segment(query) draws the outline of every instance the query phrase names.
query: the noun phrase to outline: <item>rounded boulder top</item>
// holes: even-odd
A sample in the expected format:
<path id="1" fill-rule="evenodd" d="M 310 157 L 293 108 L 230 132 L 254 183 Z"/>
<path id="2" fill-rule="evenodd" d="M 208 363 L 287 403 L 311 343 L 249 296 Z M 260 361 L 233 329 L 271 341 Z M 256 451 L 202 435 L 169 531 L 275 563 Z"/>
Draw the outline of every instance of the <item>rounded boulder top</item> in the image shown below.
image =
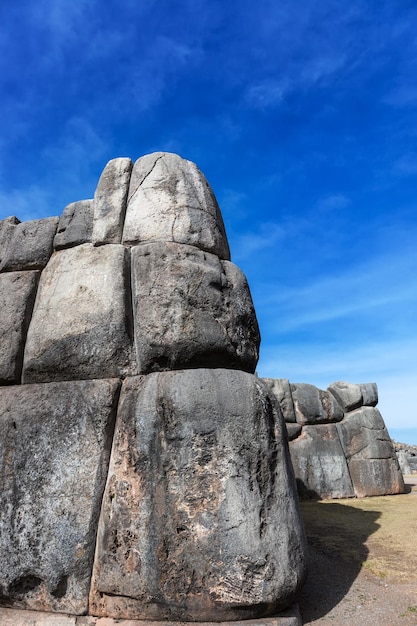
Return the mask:
<path id="1" fill-rule="evenodd" d="M 205 177 L 195 164 L 173 153 L 157 152 L 140 157 L 134 164 L 130 180 L 125 221 L 123 232 L 123 243 L 130 245 L 160 241 L 189 244 L 216 255 L 222 259 L 230 260 L 230 253 L 221 212 L 213 192 Z"/>

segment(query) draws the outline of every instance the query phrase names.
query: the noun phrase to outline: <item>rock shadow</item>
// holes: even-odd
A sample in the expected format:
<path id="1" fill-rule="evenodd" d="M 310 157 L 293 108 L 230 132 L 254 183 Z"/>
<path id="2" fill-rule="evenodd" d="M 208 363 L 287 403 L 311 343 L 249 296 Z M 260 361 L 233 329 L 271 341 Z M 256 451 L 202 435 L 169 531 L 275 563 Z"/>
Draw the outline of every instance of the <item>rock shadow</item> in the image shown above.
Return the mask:
<path id="1" fill-rule="evenodd" d="M 329 613 L 345 596 L 357 577 L 369 552 L 365 544 L 366 539 L 379 528 L 377 521 L 382 513 L 375 511 L 367 511 L 333 501 L 309 501 L 299 502 L 305 526 L 308 544 L 308 577 L 298 599 L 303 622 L 314 622 Z"/>

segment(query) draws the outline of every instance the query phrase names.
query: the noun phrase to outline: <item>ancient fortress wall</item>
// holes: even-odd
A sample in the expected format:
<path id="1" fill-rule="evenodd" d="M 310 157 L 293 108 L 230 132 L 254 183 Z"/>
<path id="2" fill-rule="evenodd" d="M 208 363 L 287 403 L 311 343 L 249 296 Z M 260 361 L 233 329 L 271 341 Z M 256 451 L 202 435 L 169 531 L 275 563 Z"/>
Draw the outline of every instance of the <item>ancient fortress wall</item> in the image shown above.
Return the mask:
<path id="1" fill-rule="evenodd" d="M 378 409 L 376 385 L 332 384 L 326 392 L 306 384 L 290 384 L 286 379 L 260 379 L 254 374 L 258 358 L 260 335 L 248 284 L 240 269 L 230 262 L 229 248 L 219 208 L 207 181 L 195 165 L 173 154 L 155 153 L 133 163 L 125 157 L 110 161 L 103 172 L 93 199 L 68 204 L 62 216 L 20 223 L 14 216 L 0 222 L 0 619 L 2 625 L 107 626 L 115 620 L 218 621 L 260 618 L 281 612 L 281 618 L 261 624 L 296 626 L 298 617 L 283 612 L 291 605 L 305 578 L 305 543 L 291 458 L 302 497 L 346 497 L 400 493 L 404 486 L 392 446 Z"/>
<path id="2" fill-rule="evenodd" d="M 23 222 L 11 217 L 0 222 L 0 486 L 0 622 L 4 624 L 99 624 L 100 620 L 125 619 L 220 621 L 262 617 L 286 609 L 292 602 L 305 577 L 305 542 L 284 423 L 275 395 L 254 374 L 258 358 L 259 331 L 248 285 L 240 269 L 230 262 L 229 249 L 219 208 L 207 181 L 195 165 L 173 154 L 155 153 L 132 163 L 127 157 L 110 161 L 100 178 L 94 199 L 69 204 L 60 217 Z"/>
<path id="3" fill-rule="evenodd" d="M 310 384 L 291 384 L 285 379 L 263 379 L 277 397 L 285 420 L 290 444 L 290 452 L 300 498 L 343 498 L 373 496 L 404 493 L 404 482 L 395 451 L 381 415 L 376 406 L 379 400 L 376 383 L 356 384 L 335 381 L 325 392 Z"/>

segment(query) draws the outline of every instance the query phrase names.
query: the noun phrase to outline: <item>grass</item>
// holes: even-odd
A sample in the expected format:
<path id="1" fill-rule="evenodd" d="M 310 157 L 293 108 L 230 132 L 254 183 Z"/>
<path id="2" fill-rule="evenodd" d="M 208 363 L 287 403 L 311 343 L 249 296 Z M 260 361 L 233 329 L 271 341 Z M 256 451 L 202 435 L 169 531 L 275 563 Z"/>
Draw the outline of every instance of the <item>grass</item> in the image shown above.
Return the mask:
<path id="1" fill-rule="evenodd" d="M 313 545 L 323 553 L 359 564 L 376 577 L 392 582 L 417 582 L 417 488 L 412 493 L 401 495 L 368 498 L 322 501 L 302 501 L 300 505 L 309 543 Z M 417 607 L 412 606 L 407 609 L 411 612 L 417 611 Z"/>

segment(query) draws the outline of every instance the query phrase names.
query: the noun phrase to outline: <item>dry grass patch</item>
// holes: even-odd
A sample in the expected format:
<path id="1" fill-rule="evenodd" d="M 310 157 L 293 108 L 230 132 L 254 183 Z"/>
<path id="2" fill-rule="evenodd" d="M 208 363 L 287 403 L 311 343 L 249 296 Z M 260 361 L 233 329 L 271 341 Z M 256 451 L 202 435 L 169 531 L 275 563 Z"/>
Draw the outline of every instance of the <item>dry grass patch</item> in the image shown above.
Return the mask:
<path id="1" fill-rule="evenodd" d="M 300 503 L 309 543 L 321 552 L 329 556 L 338 557 L 362 566 L 368 571 L 379 578 L 394 582 L 417 582 L 417 488 L 415 485 L 409 494 L 369 498 L 322 501 L 305 501 Z"/>

